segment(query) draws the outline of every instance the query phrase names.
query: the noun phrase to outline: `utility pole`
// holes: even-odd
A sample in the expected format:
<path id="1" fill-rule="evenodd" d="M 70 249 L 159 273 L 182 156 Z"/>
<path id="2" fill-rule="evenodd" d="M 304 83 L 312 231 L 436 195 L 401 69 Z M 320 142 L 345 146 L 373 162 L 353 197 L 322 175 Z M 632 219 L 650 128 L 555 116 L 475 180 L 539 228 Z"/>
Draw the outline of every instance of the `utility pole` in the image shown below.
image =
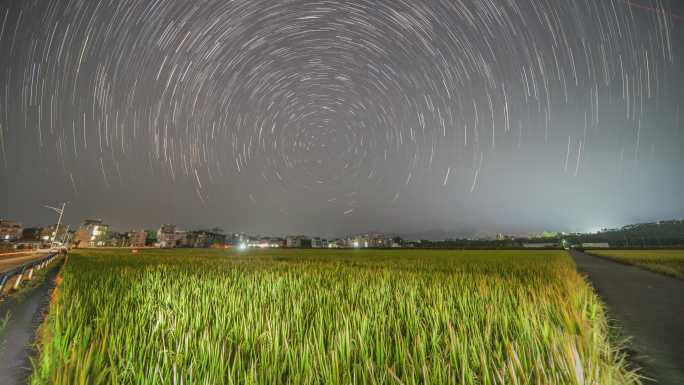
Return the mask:
<path id="1" fill-rule="evenodd" d="M 54 236 L 52 236 L 50 246 L 52 247 L 54 244 L 58 234 L 59 229 L 63 215 L 66 204 L 66 202 L 65 201 L 62 205 L 61 209 L 59 208 L 54 207 L 46 205 L 43 205 L 44 207 L 52 210 L 58 213 L 59 214 L 58 223 L 57 223 Z"/>
<path id="2" fill-rule="evenodd" d="M 67 246 L 68 241 L 69 243 L 70 237 L 69 231 L 70 229 L 70 225 L 67 225 L 67 227 L 65 233 L 62 238 L 62 244 L 63 246 Z"/>

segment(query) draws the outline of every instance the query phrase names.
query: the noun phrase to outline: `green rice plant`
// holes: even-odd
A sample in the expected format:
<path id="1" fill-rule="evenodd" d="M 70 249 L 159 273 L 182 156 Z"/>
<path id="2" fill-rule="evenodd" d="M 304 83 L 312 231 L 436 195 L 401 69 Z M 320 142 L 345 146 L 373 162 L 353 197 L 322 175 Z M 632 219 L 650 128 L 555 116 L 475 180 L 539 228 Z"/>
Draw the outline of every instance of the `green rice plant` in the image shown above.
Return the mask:
<path id="1" fill-rule="evenodd" d="M 619 262 L 639 266 L 652 271 L 683 279 L 684 279 L 684 249 L 655 249 L 651 250 L 637 249 L 631 250 L 591 250 L 587 253 L 612 259 Z"/>
<path id="2" fill-rule="evenodd" d="M 459 384 L 497 385 L 512 384 L 640 384 L 639 377 L 629 369 L 609 337 L 603 305 L 578 273 L 570 257 L 563 251 L 281 250 L 230 252 L 215 250 L 145 250 L 136 255 L 125 251 L 87 251 L 71 254 L 43 329 L 44 333 L 32 379 L 33 384 Z"/>

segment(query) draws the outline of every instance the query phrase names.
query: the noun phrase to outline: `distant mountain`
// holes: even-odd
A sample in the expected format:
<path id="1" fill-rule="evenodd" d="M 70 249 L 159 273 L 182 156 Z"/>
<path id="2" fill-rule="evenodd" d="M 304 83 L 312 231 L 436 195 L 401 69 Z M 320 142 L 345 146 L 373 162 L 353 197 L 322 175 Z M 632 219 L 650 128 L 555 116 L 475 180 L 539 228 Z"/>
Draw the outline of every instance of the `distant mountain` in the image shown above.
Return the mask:
<path id="1" fill-rule="evenodd" d="M 623 243 L 627 245 L 632 243 L 635 239 L 643 243 L 650 243 L 655 245 L 664 244 L 679 244 L 684 243 L 684 220 L 665 220 L 656 222 L 626 225 L 618 229 L 605 229 L 595 234 L 576 234 L 572 237 L 588 241 L 609 241 L 618 244 Z M 463 227 L 449 230 L 435 229 L 420 232 L 402 233 L 385 233 L 392 237 L 398 236 L 406 240 L 418 240 L 441 241 L 449 239 L 470 239 L 474 238 L 483 239 L 494 239 L 499 231 Z"/>
<path id="2" fill-rule="evenodd" d="M 580 242 L 607 242 L 613 247 L 656 247 L 675 246 L 679 247 L 684 246 L 684 221 L 680 220 L 669 220 L 665 221 L 627 225 L 617 229 L 606 229 L 594 234 L 580 234 L 574 237 Z"/>
<path id="3" fill-rule="evenodd" d="M 680 237 L 684 238 L 684 220 L 666 220 L 662 221 L 627 225 L 619 229 L 604 229 L 597 234 L 621 237 L 627 236 L 646 237 Z"/>
<path id="4" fill-rule="evenodd" d="M 406 240 L 422 240 L 439 241 L 449 239 L 459 239 L 471 237 L 482 234 L 471 229 L 467 229 L 463 228 L 463 229 L 448 230 L 438 229 L 429 230 L 420 232 L 397 234 L 396 235 L 401 237 Z"/>

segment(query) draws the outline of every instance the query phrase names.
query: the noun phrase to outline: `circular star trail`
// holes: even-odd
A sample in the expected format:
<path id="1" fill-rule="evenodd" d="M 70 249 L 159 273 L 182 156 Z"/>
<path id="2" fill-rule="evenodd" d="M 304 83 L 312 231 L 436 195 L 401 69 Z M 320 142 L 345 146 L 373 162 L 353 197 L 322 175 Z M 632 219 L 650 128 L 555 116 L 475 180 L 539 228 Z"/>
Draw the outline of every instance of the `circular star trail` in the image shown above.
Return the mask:
<path id="1" fill-rule="evenodd" d="M 678 158 L 666 146 L 679 140 L 678 105 L 671 102 L 678 63 L 672 36 L 679 18 L 661 1 L 582 0 L 278 1 L 268 0 L 204 1 L 156 0 L 86 1 L 38 0 L 0 2 L 0 140 L 4 185 L 19 175 L 6 170 L 30 166 L 53 177 L 62 199 L 81 203 L 95 216 L 108 202 L 91 203 L 97 195 L 114 201 L 138 189 L 148 208 L 159 194 L 173 196 L 162 210 L 196 210 L 179 217 L 223 216 L 236 226 L 251 211 L 262 222 L 279 215 L 286 223 L 302 213 L 354 218 L 368 226 L 388 224 L 370 219 L 404 206 L 422 207 L 448 225 L 450 215 L 477 218 L 479 209 L 469 213 L 469 206 L 513 207 L 540 204 L 534 194 L 553 196 L 559 192 L 542 184 L 597 183 L 609 176 L 612 184 L 628 186 L 634 175 Z M 295 228 L 316 229 L 318 224 L 297 221 Z M 394 219 L 413 220 L 410 209 Z M 598 192 L 605 197 L 613 193 L 606 187 Z"/>

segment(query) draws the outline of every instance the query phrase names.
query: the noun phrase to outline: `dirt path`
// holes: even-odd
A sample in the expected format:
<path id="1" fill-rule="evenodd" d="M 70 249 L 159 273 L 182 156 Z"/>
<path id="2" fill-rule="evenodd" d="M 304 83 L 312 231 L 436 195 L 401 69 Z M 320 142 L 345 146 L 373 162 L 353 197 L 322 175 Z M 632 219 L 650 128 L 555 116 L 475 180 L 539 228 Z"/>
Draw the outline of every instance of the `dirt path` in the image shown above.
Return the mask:
<path id="1" fill-rule="evenodd" d="M 609 309 L 610 316 L 616 319 L 626 335 L 633 337 L 631 347 L 635 352 L 633 360 L 644 368 L 644 374 L 655 379 L 655 382 L 645 381 L 646 384 L 673 385 L 684 385 L 684 281 L 648 271 L 632 266 L 617 263 L 603 258 L 591 256 L 577 251 L 571 251 L 581 273 L 585 273 Z"/>
<path id="2" fill-rule="evenodd" d="M 32 346 L 37 328 L 42 321 L 46 309 L 49 303 L 49 299 L 59 267 L 60 263 L 53 263 L 49 268 L 47 275 L 42 283 L 28 292 L 21 294 L 17 297 L 8 299 L 0 303 L 0 318 L 4 318 L 6 314 L 10 313 L 9 321 L 5 329 L 0 332 L 0 385 L 25 385 L 31 372 L 30 358 L 33 352 Z"/>

